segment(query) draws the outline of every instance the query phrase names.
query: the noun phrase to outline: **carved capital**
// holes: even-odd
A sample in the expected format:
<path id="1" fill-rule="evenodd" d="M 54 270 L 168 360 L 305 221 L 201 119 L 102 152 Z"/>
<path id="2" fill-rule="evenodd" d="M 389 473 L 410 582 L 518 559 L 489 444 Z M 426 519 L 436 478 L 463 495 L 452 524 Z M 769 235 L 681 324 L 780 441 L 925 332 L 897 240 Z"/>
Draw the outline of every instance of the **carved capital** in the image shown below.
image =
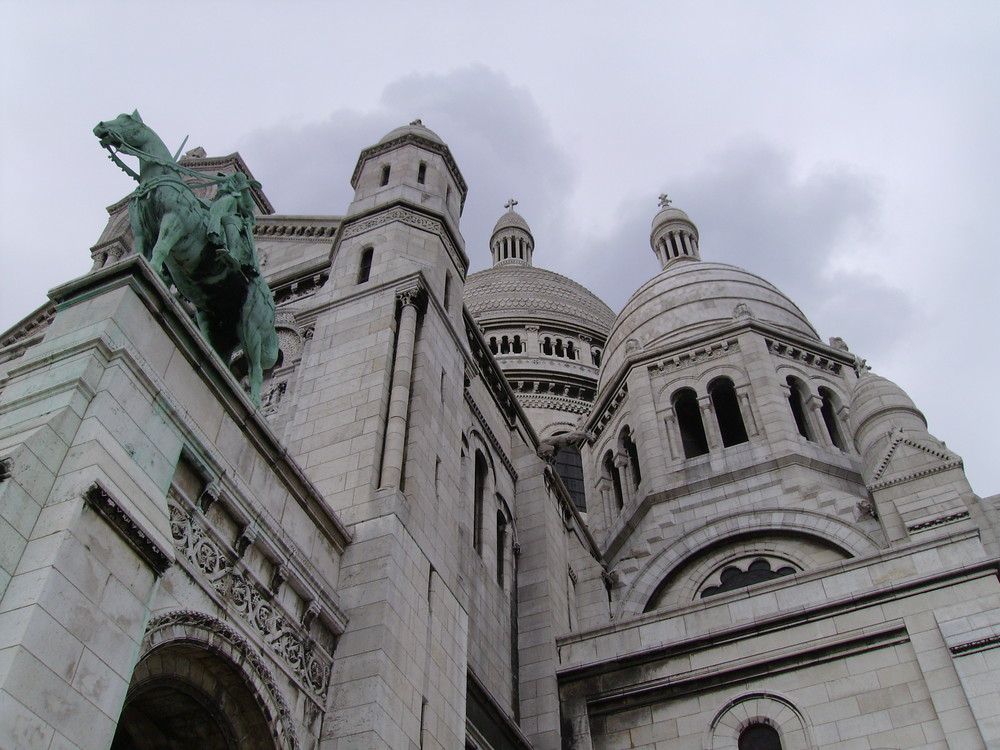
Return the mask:
<path id="1" fill-rule="evenodd" d="M 418 306 L 422 299 L 422 287 L 415 284 L 414 285 L 402 288 L 396 290 L 396 298 L 400 305 L 404 307 L 409 306 Z"/>

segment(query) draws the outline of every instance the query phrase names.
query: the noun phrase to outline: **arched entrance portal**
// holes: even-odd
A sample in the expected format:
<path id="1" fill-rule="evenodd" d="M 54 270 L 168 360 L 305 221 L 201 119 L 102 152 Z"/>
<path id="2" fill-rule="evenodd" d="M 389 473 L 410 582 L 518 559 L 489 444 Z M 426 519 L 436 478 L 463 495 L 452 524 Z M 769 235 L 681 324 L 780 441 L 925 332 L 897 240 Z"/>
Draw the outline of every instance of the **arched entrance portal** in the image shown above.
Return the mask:
<path id="1" fill-rule="evenodd" d="M 279 744 L 297 745 L 293 738 L 290 743 L 275 742 L 282 729 L 274 725 L 274 706 L 254 688 L 252 676 L 243 670 L 227 651 L 196 640 L 168 640 L 148 651 L 136 667 L 110 750 L 265 750 L 276 750 Z"/>

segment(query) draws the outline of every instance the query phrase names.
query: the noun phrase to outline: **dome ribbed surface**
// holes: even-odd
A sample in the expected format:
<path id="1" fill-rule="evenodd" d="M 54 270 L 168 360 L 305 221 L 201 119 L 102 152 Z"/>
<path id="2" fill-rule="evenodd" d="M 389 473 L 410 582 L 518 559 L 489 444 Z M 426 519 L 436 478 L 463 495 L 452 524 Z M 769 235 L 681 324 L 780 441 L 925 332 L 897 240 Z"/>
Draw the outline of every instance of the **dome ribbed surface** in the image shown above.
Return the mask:
<path id="1" fill-rule="evenodd" d="M 691 261 L 671 265 L 636 291 L 616 319 L 607 344 L 601 379 L 602 383 L 621 366 L 626 357 L 626 344 L 633 339 L 642 351 L 678 345 L 733 323 L 738 314 L 737 307 L 743 304 L 742 313 L 808 339 L 819 340 L 818 334 L 798 307 L 774 286 L 762 278 L 737 267 L 717 262 Z"/>
<path id="2" fill-rule="evenodd" d="M 513 264 L 499 266 L 471 274 L 465 284 L 465 303 L 470 312 L 477 320 L 486 321 L 502 318 L 532 318 L 543 322 L 557 321 L 590 328 L 606 333 L 614 321 L 614 312 L 593 293 L 575 281 L 554 272 L 530 266 Z"/>
<path id="3" fill-rule="evenodd" d="M 501 230 L 510 227 L 518 227 L 531 235 L 530 229 L 525 219 L 521 215 L 514 211 L 508 211 L 500 217 L 495 226 L 492 233 L 494 235 Z"/>

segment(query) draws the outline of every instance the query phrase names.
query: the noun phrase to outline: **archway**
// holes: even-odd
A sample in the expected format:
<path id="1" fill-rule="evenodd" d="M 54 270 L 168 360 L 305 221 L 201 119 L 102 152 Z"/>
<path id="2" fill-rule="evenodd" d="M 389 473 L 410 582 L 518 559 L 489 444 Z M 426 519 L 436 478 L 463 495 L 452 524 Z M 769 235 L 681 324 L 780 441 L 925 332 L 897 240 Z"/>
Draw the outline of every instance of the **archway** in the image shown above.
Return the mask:
<path id="1" fill-rule="evenodd" d="M 263 708 L 237 667 L 222 655 L 201 644 L 187 643 L 172 643 L 151 651 L 137 664 L 110 750 L 187 750 L 192 747 L 201 750 L 275 750 L 276 746 Z"/>

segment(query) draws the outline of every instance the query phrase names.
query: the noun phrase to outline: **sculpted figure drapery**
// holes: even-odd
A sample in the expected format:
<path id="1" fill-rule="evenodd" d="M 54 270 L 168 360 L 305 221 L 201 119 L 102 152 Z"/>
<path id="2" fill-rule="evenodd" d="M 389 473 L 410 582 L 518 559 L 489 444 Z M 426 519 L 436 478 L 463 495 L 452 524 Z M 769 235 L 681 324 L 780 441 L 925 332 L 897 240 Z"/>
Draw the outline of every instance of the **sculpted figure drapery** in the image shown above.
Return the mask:
<path id="1" fill-rule="evenodd" d="M 260 273 L 253 238 L 254 215 L 250 181 L 241 172 L 215 180 L 219 185 L 217 200 L 210 204 L 198 198 L 183 177 L 194 177 L 206 183 L 206 176 L 179 165 L 156 133 L 143 123 L 137 111 L 97 125 L 93 130 L 103 146 L 111 151 L 113 160 L 140 183 L 129 199 L 129 215 L 135 239 L 135 251 L 148 259 L 153 269 L 195 306 L 199 328 L 226 364 L 237 347 L 242 348 L 247 361 L 251 400 L 259 406 L 264 371 L 274 366 L 278 355 L 278 340 L 274 324 L 276 307 L 270 290 Z M 138 158 L 140 167 L 138 174 L 121 162 L 113 148 Z"/>

